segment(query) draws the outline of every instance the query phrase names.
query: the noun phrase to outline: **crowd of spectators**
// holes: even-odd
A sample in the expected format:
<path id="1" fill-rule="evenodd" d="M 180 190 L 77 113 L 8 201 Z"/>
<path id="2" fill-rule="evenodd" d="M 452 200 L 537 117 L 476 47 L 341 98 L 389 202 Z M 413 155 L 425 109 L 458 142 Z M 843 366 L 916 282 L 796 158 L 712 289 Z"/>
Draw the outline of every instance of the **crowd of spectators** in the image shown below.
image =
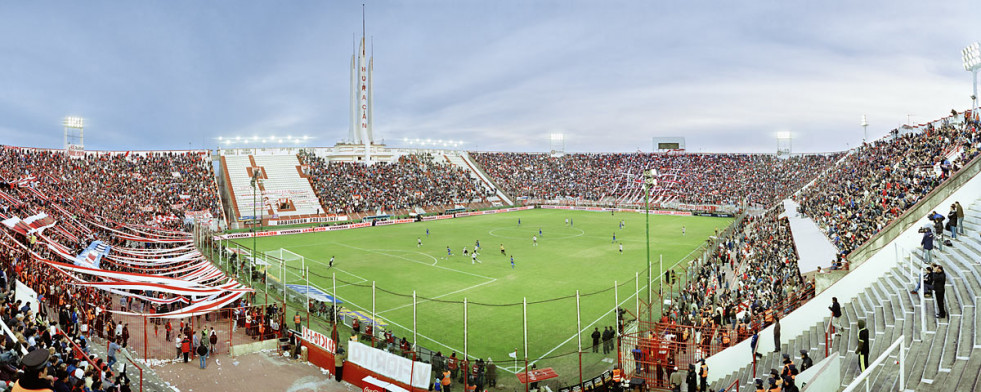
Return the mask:
<path id="1" fill-rule="evenodd" d="M 839 165 L 824 174 L 799 196 L 800 212 L 812 218 L 826 233 L 842 254 L 850 253 L 914 205 L 977 155 L 980 136 L 974 123 L 959 124 L 944 124 L 900 135 L 896 134 L 862 146 L 843 159 Z"/>
<path id="2" fill-rule="evenodd" d="M 187 211 L 209 211 L 213 217 L 220 217 L 219 202 L 212 172 L 205 155 L 194 153 L 167 152 L 140 154 L 90 154 L 80 158 L 71 158 L 61 150 L 47 150 L 6 147 L 0 149 L 0 182 L 8 184 L 25 179 L 39 193 L 22 196 L 44 207 L 48 203 L 55 204 L 78 216 L 145 225 L 155 222 L 169 228 L 179 228 Z M 5 214 L 10 205 L 0 200 L 0 208 Z"/>
<path id="3" fill-rule="evenodd" d="M 659 182 L 652 192 L 663 199 L 676 200 L 684 203 L 699 204 L 768 206 L 798 190 L 842 155 L 838 154 L 816 155 L 803 155 L 782 159 L 770 154 L 735 154 L 637 153 L 590 154 L 580 153 L 555 157 L 545 154 L 517 153 L 470 153 L 475 160 L 504 191 L 515 197 L 526 196 L 535 199 L 572 198 L 599 201 L 610 197 L 615 201 L 638 191 L 643 170 L 658 169 Z"/>
<path id="4" fill-rule="evenodd" d="M 665 310 L 663 322 L 679 325 L 696 327 L 698 343 L 706 347 L 713 344 L 723 348 L 750 336 L 752 331 L 766 327 L 779 315 L 790 311 L 802 301 L 813 295 L 813 284 L 803 278 L 797 264 L 799 259 L 787 218 L 779 215 L 784 211 L 781 204 L 760 215 L 748 217 L 731 228 L 705 260 L 692 260 L 686 271 L 687 277 L 677 295 Z"/>
<path id="5" fill-rule="evenodd" d="M 487 194 L 486 189 L 464 169 L 445 163 L 439 162 L 430 154 L 403 155 L 396 162 L 367 165 L 358 163 L 329 161 L 311 154 L 300 154 L 301 161 L 309 166 L 314 190 L 328 213 L 390 212 L 418 207 L 422 208 L 451 206 L 457 204 L 465 205 L 483 199 Z"/>

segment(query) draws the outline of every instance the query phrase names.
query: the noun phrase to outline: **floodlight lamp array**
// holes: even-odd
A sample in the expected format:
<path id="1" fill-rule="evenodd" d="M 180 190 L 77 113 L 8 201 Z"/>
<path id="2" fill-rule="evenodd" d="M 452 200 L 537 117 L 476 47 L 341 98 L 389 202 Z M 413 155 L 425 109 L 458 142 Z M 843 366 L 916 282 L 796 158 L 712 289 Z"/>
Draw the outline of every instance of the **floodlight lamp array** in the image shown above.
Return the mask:
<path id="1" fill-rule="evenodd" d="M 974 71 L 981 67 L 981 44 L 976 42 L 962 50 L 962 57 L 964 69 L 968 71 Z"/>
<path id="2" fill-rule="evenodd" d="M 403 137 L 402 142 L 412 146 L 446 148 L 457 148 L 465 145 L 464 141 L 437 139 L 433 139 L 429 138 L 425 139 Z"/>
<path id="3" fill-rule="evenodd" d="M 255 145 L 260 144 L 264 145 L 269 144 L 301 144 L 313 139 L 309 136 L 297 136 L 287 135 L 286 137 L 280 136 L 266 136 L 262 137 L 258 136 L 244 137 L 240 136 L 228 137 L 221 136 L 217 138 L 219 144 L 229 145 Z"/>

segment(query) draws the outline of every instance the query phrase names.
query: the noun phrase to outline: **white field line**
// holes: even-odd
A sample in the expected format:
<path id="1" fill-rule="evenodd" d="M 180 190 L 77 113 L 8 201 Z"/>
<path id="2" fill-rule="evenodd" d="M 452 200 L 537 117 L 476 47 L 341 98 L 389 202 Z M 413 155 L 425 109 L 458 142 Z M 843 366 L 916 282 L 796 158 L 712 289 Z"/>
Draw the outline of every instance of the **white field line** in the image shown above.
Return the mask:
<path id="1" fill-rule="evenodd" d="M 468 287 L 461 289 L 448 293 L 431 298 L 433 299 L 437 299 L 469 290 L 488 284 L 498 281 L 495 279 L 489 281 L 481 283 Z M 382 311 L 376 313 L 380 314 L 404 308 L 413 305 L 411 304 L 406 304 Z M 426 299 L 428 300 L 417 301 L 417 304 L 425 303 L 426 302 L 430 302 L 430 300 Z"/>
<path id="2" fill-rule="evenodd" d="M 346 247 L 360 250 L 373 253 L 380 254 L 387 256 L 402 259 L 411 262 L 424 265 L 472 276 L 483 279 L 490 280 L 494 280 L 495 278 L 485 276 L 468 272 L 441 266 L 428 264 L 428 263 L 410 259 L 405 257 L 390 254 L 383 251 L 367 249 L 358 247 L 351 245 L 339 243 L 335 243 L 335 244 Z"/>
<path id="3" fill-rule="evenodd" d="M 336 270 L 352 276 L 358 279 L 361 279 L 361 281 L 339 285 L 338 288 L 340 288 L 362 283 L 369 282 L 369 280 L 363 277 L 359 276 L 355 274 L 339 268 L 335 267 L 330 267 Z M 329 263 L 310 258 L 303 256 L 305 260 L 306 260 L 320 264 L 328 267 Z"/>
<path id="4" fill-rule="evenodd" d="M 550 354 L 563 346 L 573 339 L 577 337 L 578 333 L 573 335 L 538 358 L 529 362 L 529 366 L 546 357 Z M 579 333 L 588 332 L 588 329 L 603 319 L 610 313 L 614 311 L 612 308 L 603 314 L 595 320 L 584 327 Z M 690 252 L 690 253 L 676 261 L 674 265 L 686 259 L 701 248 L 701 245 Z M 632 294 L 620 302 L 618 306 L 621 306 L 637 295 L 637 293 L 632 293 Z M 658 282 L 663 278 L 663 273 L 662 271 L 654 281 Z M 647 283 L 639 288 L 642 291 L 647 288 Z"/>

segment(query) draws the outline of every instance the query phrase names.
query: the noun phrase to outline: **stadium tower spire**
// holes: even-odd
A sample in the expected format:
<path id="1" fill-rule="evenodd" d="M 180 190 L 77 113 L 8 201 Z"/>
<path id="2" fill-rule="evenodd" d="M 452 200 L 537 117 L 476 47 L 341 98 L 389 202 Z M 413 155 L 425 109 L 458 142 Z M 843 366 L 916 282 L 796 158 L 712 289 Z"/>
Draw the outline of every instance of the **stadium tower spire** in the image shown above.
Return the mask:
<path id="1" fill-rule="evenodd" d="M 365 161 L 371 162 L 370 149 L 372 144 L 374 144 L 373 135 L 373 56 L 369 56 L 366 49 L 366 33 L 365 10 L 363 3 L 362 16 L 362 35 L 359 48 L 352 57 L 351 66 L 351 125 L 349 129 L 349 143 L 364 146 Z"/>

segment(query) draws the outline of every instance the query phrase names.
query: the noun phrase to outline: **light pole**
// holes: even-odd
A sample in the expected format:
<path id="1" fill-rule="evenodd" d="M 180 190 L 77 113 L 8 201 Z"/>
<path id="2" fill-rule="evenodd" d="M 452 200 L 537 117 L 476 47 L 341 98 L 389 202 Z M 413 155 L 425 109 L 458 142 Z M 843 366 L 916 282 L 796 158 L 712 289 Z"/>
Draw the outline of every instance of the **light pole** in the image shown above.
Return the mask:
<path id="1" fill-rule="evenodd" d="M 650 189 L 657 184 L 657 170 L 652 168 L 652 169 L 643 171 L 644 179 L 645 209 L 645 224 L 646 260 L 649 268 L 648 285 L 653 284 L 650 254 L 650 243 L 649 220 L 650 211 L 649 198 Z M 652 290 L 648 290 L 649 295 L 648 302 L 649 306 L 652 306 Z M 660 291 L 660 286 L 659 289 L 659 295 L 664 295 Z M 652 317 L 650 310 L 648 315 Z M 659 271 L 659 273 L 663 273 L 663 271 Z"/>
<path id="2" fill-rule="evenodd" d="M 965 70 L 972 72 L 972 101 L 971 112 L 972 116 L 976 114 L 977 102 L 977 77 L 979 69 L 981 69 L 981 44 L 975 42 L 962 50 L 962 57 Z"/>
<path id="3" fill-rule="evenodd" d="M 257 241 L 257 235 L 258 233 L 256 219 L 257 218 L 256 211 L 256 191 L 259 179 L 259 170 L 254 170 L 250 183 L 253 191 L 253 231 L 252 235 L 253 239 L 252 257 L 250 262 L 249 271 L 249 281 L 251 286 L 253 282 L 253 268 L 257 255 L 256 247 Z"/>
<path id="4" fill-rule="evenodd" d="M 868 124 L 867 119 L 865 114 L 862 115 L 862 120 L 861 125 L 863 128 L 864 133 L 863 140 L 863 144 L 866 143 L 868 138 L 867 131 Z"/>

